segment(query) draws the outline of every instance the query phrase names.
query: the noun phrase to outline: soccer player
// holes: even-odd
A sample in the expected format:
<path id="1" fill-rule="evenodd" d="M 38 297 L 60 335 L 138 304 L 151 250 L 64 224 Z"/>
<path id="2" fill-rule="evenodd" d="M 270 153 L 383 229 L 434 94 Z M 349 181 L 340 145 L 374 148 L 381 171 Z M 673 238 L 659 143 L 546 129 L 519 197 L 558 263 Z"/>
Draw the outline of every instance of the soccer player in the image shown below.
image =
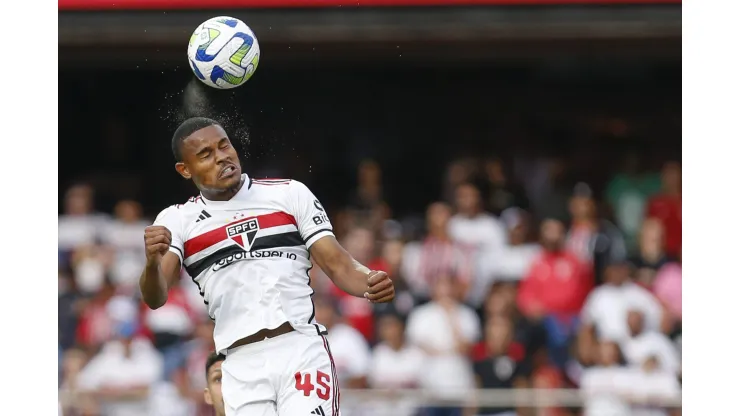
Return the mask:
<path id="1" fill-rule="evenodd" d="M 206 366 L 206 379 L 207 385 L 204 391 L 204 399 L 206 403 L 214 408 L 215 416 L 225 416 L 224 404 L 221 387 L 222 375 L 221 365 L 225 358 L 225 356 L 214 352 L 207 357 Z"/>
<path id="2" fill-rule="evenodd" d="M 392 301 L 395 288 L 386 273 L 371 270 L 356 261 L 338 244 L 323 206 L 307 187 L 298 181 L 283 179 L 252 179 L 242 172 L 238 156 L 222 126 L 212 119 L 190 118 L 177 129 L 172 140 L 172 149 L 177 162 L 174 168 L 182 177 L 193 181 L 201 193 L 183 204 L 170 206 L 160 213 L 153 225 L 145 229 L 146 266 L 139 280 L 143 300 L 153 310 L 167 303 L 168 289 L 179 280 L 181 267 L 185 267 L 202 294 L 210 317 L 215 321 L 214 338 L 217 352 L 226 356 L 222 366 L 222 390 L 227 416 L 277 415 L 282 416 L 339 416 L 338 382 L 324 327 L 316 321 L 308 272 L 312 258 L 341 290 L 374 303 Z"/>

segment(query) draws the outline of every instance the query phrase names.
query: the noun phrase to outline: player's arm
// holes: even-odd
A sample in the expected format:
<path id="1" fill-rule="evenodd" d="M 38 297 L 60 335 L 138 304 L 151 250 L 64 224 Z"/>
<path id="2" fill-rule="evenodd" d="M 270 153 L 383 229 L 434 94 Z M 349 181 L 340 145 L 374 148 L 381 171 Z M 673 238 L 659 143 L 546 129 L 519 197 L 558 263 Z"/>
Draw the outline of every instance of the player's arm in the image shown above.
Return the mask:
<path id="1" fill-rule="evenodd" d="M 168 290 L 179 280 L 182 261 L 182 240 L 179 235 L 180 231 L 179 218 L 176 212 L 172 212 L 172 207 L 163 211 L 152 226 L 146 227 L 144 238 L 145 242 L 146 264 L 139 281 L 143 301 L 152 309 L 157 309 L 166 303 L 168 295 Z"/>
<path id="2" fill-rule="evenodd" d="M 365 297 L 374 302 L 387 302 L 393 299 L 394 295 L 393 284 L 385 272 L 372 271 L 358 262 L 339 244 L 334 236 L 331 224 L 322 205 L 309 189 L 303 184 L 297 181 L 291 181 L 289 191 L 289 206 L 291 213 L 295 218 L 301 236 L 315 261 L 333 282 L 342 290 L 357 297 Z"/>
<path id="3" fill-rule="evenodd" d="M 327 236 L 315 242 L 310 249 L 311 254 L 315 261 L 333 282 L 342 290 L 354 296 L 365 297 L 372 302 L 378 303 L 391 301 L 394 297 L 394 287 L 392 281 L 384 271 L 372 271 L 358 262 L 339 244 L 334 236 Z"/>

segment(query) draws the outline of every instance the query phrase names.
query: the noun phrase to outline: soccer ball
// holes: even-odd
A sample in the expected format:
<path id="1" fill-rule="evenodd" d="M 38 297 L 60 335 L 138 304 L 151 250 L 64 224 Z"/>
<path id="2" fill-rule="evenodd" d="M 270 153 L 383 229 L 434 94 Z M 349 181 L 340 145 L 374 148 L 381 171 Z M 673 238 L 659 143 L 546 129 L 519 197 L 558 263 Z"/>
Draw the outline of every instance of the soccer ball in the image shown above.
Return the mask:
<path id="1" fill-rule="evenodd" d="M 259 44 L 256 37 L 250 28 L 243 22 L 235 18 L 222 16 L 210 19 L 198 26 L 191 36 L 188 47 L 188 57 L 190 66 L 197 78 L 207 85 L 219 89 L 229 89 L 237 87 L 244 83 L 252 76 L 258 65 L 260 54 Z"/>

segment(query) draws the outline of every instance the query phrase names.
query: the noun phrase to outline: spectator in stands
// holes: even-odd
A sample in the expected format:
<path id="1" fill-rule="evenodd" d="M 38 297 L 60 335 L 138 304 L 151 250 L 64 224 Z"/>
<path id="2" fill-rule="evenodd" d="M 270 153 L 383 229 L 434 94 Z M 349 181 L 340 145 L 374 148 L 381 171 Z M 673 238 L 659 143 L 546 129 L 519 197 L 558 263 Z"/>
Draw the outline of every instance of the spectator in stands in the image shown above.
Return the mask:
<path id="1" fill-rule="evenodd" d="M 144 246 L 140 243 L 144 230 L 150 224 L 142 219 L 142 208 L 138 202 L 130 200 L 122 200 L 114 207 L 115 219 L 107 223 L 101 231 L 101 242 L 114 252 L 110 270 L 110 274 L 115 284 L 120 288 L 132 294 L 137 293 L 139 275 L 145 260 Z"/>
<path id="2" fill-rule="evenodd" d="M 382 315 L 379 319 L 378 331 L 380 342 L 373 350 L 369 376 L 369 385 L 374 388 L 391 389 L 415 388 L 420 385 L 420 381 L 424 375 L 424 352 L 416 346 L 407 343 L 405 337 L 405 326 L 401 317 L 397 314 L 390 313 Z"/>
<path id="3" fill-rule="evenodd" d="M 373 232 L 377 232 L 381 229 L 383 222 L 390 217 L 390 211 L 388 206 L 384 199 L 382 180 L 382 171 L 380 166 L 375 160 L 363 160 L 358 167 L 358 182 L 356 190 L 350 201 L 350 210 L 356 222 L 369 227 Z"/>
<path id="4" fill-rule="evenodd" d="M 198 318 L 196 314 L 192 309 L 185 293 L 181 285 L 177 285 L 169 289 L 167 301 L 163 306 L 155 310 L 141 306 L 142 321 L 146 330 L 151 334 L 154 347 L 163 354 L 164 364 L 164 377 L 169 380 L 172 372 L 176 370 L 184 359 L 186 352 L 184 343 L 193 332 Z"/>
<path id="5" fill-rule="evenodd" d="M 408 319 L 407 335 L 410 343 L 422 349 L 428 357 L 425 361 L 425 376 L 422 381 L 422 387 L 430 390 L 440 397 L 453 397 L 460 398 L 459 394 L 474 387 L 474 380 L 468 356 L 472 346 L 480 337 L 480 322 L 474 311 L 460 302 L 454 295 L 454 281 L 450 276 L 441 275 L 432 281 L 432 301 L 414 309 Z M 431 416 L 444 415 L 459 415 L 462 410 L 453 408 L 431 408 L 426 414 Z"/>
<path id="6" fill-rule="evenodd" d="M 606 280 L 604 284 L 594 289 L 588 296 L 581 315 L 581 326 L 579 330 L 579 357 L 582 363 L 589 364 L 593 362 L 595 358 L 593 354 L 595 343 L 601 340 L 611 340 L 622 343 L 630 338 L 630 330 L 628 324 L 628 316 L 630 311 L 636 311 L 641 313 L 644 320 L 640 327 L 648 332 L 660 332 L 663 318 L 662 307 L 655 297 L 646 289 L 632 282 L 629 277 L 630 267 L 625 263 L 618 263 L 609 266 L 605 272 Z"/>
<path id="7" fill-rule="evenodd" d="M 489 318 L 485 328 L 485 343 L 487 352 L 486 357 L 473 363 L 478 387 L 485 389 L 503 389 L 528 388 L 529 382 L 530 370 L 526 361 L 511 349 L 514 336 L 514 330 L 512 322 L 503 316 L 494 316 Z M 477 414 L 483 416 L 513 416 L 517 414 L 513 407 L 502 407 L 496 408 L 489 407 L 479 409 Z"/>
<path id="8" fill-rule="evenodd" d="M 150 388 L 149 403 L 149 410 L 151 415 L 164 416 L 171 416 L 196 415 L 197 407 L 197 403 L 192 396 L 187 371 L 184 367 L 179 367 L 170 371 L 169 375 L 159 380 Z M 201 391 L 198 399 L 202 399 L 203 391 Z"/>
<path id="9" fill-rule="evenodd" d="M 648 218 L 643 223 L 639 237 L 639 250 L 637 254 L 631 261 L 636 270 L 635 273 L 635 281 L 640 284 L 646 287 L 652 287 L 657 271 L 671 260 L 664 253 L 664 234 L 661 222 L 653 218 Z"/>
<path id="10" fill-rule="evenodd" d="M 58 299 L 58 320 L 59 340 L 60 348 L 65 350 L 71 347 L 75 344 L 75 334 L 79 321 L 80 314 L 85 303 L 84 299 L 77 289 L 75 282 L 67 272 L 59 270 L 58 275 L 59 286 Z"/>
<path id="11" fill-rule="evenodd" d="M 682 317 L 682 267 L 680 261 L 681 250 L 679 253 L 679 261 L 667 263 L 658 271 L 652 289 L 654 294 L 664 306 L 674 324 L 680 324 Z"/>
<path id="12" fill-rule="evenodd" d="M 374 335 L 373 310 L 372 305 L 366 299 L 353 296 L 348 294 L 332 284 L 330 294 L 338 300 L 338 304 L 339 310 L 346 323 L 361 333 L 364 338 L 369 342 L 373 340 Z M 356 260 L 362 264 L 367 264 L 371 262 L 375 254 L 375 240 L 372 230 L 362 227 L 357 227 L 350 230 L 341 243 L 346 249 Z"/>
<path id="13" fill-rule="evenodd" d="M 408 343 L 405 337 L 405 325 L 400 315 L 389 311 L 378 318 L 378 331 L 380 343 L 373 348 L 371 363 L 369 370 L 368 380 L 370 388 L 389 390 L 419 388 L 422 379 L 425 375 L 425 353 L 417 347 Z M 373 414 L 391 414 L 401 416 L 411 416 L 415 414 L 418 404 L 413 400 L 389 400 L 382 398 L 377 403 L 373 403 Z"/>
<path id="14" fill-rule="evenodd" d="M 113 336 L 112 328 L 113 322 L 108 309 L 109 302 L 115 295 L 116 288 L 109 279 L 106 279 L 102 288 L 88 301 L 82 304 L 78 325 L 76 329 L 76 336 L 77 344 L 83 347 L 89 351 L 94 351 L 104 343 L 111 340 Z"/>
<path id="15" fill-rule="evenodd" d="M 71 257 L 71 264 L 77 289 L 83 294 L 88 295 L 93 294 L 102 289 L 106 279 L 110 279 L 110 275 L 107 273 L 110 260 L 109 253 L 101 247 L 96 245 L 77 246 Z"/>
<path id="16" fill-rule="evenodd" d="M 575 188 L 569 203 L 569 209 L 571 216 L 571 225 L 566 238 L 566 245 L 567 249 L 578 255 L 581 260 L 589 263 L 593 266 L 596 283 L 601 283 L 603 279 L 603 273 L 606 266 L 611 263 L 625 260 L 627 256 L 627 250 L 621 233 L 614 224 L 603 219 L 598 219 L 595 204 L 590 186 L 580 182 Z"/>
<path id="17" fill-rule="evenodd" d="M 655 406 L 630 406 L 629 400 L 636 398 L 648 399 L 648 401 L 659 399 L 675 399 L 680 398 L 680 388 L 674 373 L 661 370 L 655 356 L 650 356 L 637 366 L 625 367 L 617 342 L 601 342 L 596 366 L 584 370 L 580 385 L 581 389 L 590 396 L 585 405 L 584 416 L 600 416 L 605 414 L 621 416 L 642 415 L 667 415 L 665 411 Z"/>
<path id="18" fill-rule="evenodd" d="M 624 358 L 617 342 L 607 340 L 603 340 L 597 344 L 594 359 L 594 366 L 584 370 L 580 382 L 581 389 L 589 395 L 584 406 L 584 416 L 600 416 L 604 415 L 623 416 L 630 416 L 632 412 L 628 402 L 623 394 L 630 390 L 630 373 L 625 367 Z"/>
<path id="19" fill-rule="evenodd" d="M 457 297 L 464 299 L 468 292 L 472 278 L 473 269 L 472 264 L 473 256 L 461 245 L 453 241 L 449 233 L 450 220 L 452 211 L 447 204 L 440 202 L 432 203 L 427 209 L 426 220 L 427 235 L 421 243 L 408 243 L 404 249 L 402 267 L 415 296 L 421 300 L 428 300 L 431 283 L 436 276 L 443 275 L 451 276 L 456 282 Z"/>
<path id="20" fill-rule="evenodd" d="M 673 374 L 678 375 L 681 370 L 681 359 L 678 350 L 672 341 L 665 335 L 658 331 L 649 331 L 644 329 L 644 314 L 636 310 L 629 312 L 627 319 L 630 332 L 630 337 L 622 343 L 622 347 L 626 361 L 630 365 L 637 367 L 641 366 L 649 359 L 655 359 L 655 363 L 661 371 L 665 371 Z"/>
<path id="21" fill-rule="evenodd" d="M 524 318 L 516 306 L 517 288 L 513 283 L 496 283 L 490 289 L 484 305 L 483 320 L 487 321 L 497 318 L 504 318 L 512 323 L 513 331 L 513 340 L 509 349 L 511 356 L 518 361 L 526 360 L 530 362 L 529 366 L 539 365 L 542 361 L 540 357 L 546 345 L 547 334 L 541 322 Z M 483 359 L 487 353 L 487 347 L 484 342 L 477 345 L 473 352 L 473 359 Z"/>
<path id="22" fill-rule="evenodd" d="M 59 396 L 65 414 L 75 414 L 75 410 L 80 410 L 84 408 L 94 407 L 94 403 L 90 403 L 80 394 L 79 381 L 79 377 L 82 370 L 87 362 L 87 355 L 84 350 L 76 348 L 70 348 L 64 352 L 61 360 L 61 384 L 59 390 Z"/>
<path id="23" fill-rule="evenodd" d="M 456 191 L 460 185 L 467 183 L 472 179 L 475 171 L 475 161 L 471 159 L 459 159 L 448 164 L 444 180 L 442 192 L 442 200 L 449 204 L 455 204 L 456 196 Z"/>
<path id="24" fill-rule="evenodd" d="M 614 176 L 607 186 L 606 193 L 606 200 L 612 207 L 617 224 L 623 233 L 628 250 L 632 253 L 639 243 L 637 239 L 643 221 L 648 198 L 660 191 L 660 177 L 655 174 L 641 174 L 639 170 L 639 159 L 637 153 L 630 153 L 625 159 L 623 170 Z"/>
<path id="25" fill-rule="evenodd" d="M 562 368 L 568 360 L 568 345 L 575 332 L 578 314 L 588 293 L 594 285 L 591 269 L 574 254 L 564 249 L 564 225 L 559 221 L 550 219 L 543 222 L 541 229 L 541 243 L 543 251 L 535 260 L 529 272 L 521 284 L 517 300 L 517 304 L 524 315 L 530 319 L 542 322 L 547 330 L 550 355 L 555 364 Z"/>
<path id="26" fill-rule="evenodd" d="M 81 184 L 70 187 L 65 194 L 64 207 L 64 214 L 58 217 L 58 243 L 60 252 L 68 254 L 79 246 L 95 244 L 98 240 L 100 227 L 105 223 L 106 216 L 94 213 L 94 205 L 93 201 L 94 195 L 93 189 L 88 185 L 84 184 Z"/>
<path id="27" fill-rule="evenodd" d="M 682 194 L 681 167 L 679 163 L 675 162 L 669 162 L 664 165 L 661 176 L 662 186 L 662 192 L 649 200 L 646 217 L 658 219 L 662 223 L 665 234 L 665 250 L 667 255 L 672 256 L 678 256 L 681 250 L 682 238 Z"/>
<path id="28" fill-rule="evenodd" d="M 322 323 L 328 330 L 327 337 L 330 343 L 332 354 L 336 368 L 339 385 L 346 388 L 359 389 L 367 387 L 367 379 L 371 357 L 369 346 L 362 334 L 349 325 L 343 323 L 336 304 L 332 303 L 330 298 L 315 297 L 314 301 L 317 321 Z"/>
<path id="29" fill-rule="evenodd" d="M 101 414 L 112 416 L 138 416 L 149 414 L 149 400 L 150 389 L 162 376 L 162 358 L 146 338 L 135 337 L 136 329 L 135 321 L 117 321 L 114 327 L 115 339 L 106 343 L 101 350 L 80 373 L 79 386 L 83 393 L 92 398 L 101 404 Z"/>
<path id="30" fill-rule="evenodd" d="M 459 186 L 456 190 L 456 214 L 449 220 L 449 235 L 453 241 L 466 247 L 473 257 L 474 264 L 481 264 L 481 256 L 495 254 L 494 258 L 499 255 L 506 243 L 506 232 L 504 227 L 498 219 L 492 215 L 483 211 L 480 192 L 473 184 L 466 183 Z M 476 307 L 481 304 L 485 293 L 486 283 L 485 278 L 479 270 L 474 270 L 473 279 L 468 295 L 468 301 Z"/>
<path id="31" fill-rule="evenodd" d="M 489 286 L 495 282 L 505 281 L 510 282 L 519 282 L 529 270 L 534 260 L 541 251 L 540 245 L 528 242 L 529 230 L 529 219 L 526 213 L 517 207 L 504 210 L 500 218 L 508 231 L 508 242 L 499 253 L 487 253 L 481 257 L 481 263 L 479 267 Z"/>
<path id="32" fill-rule="evenodd" d="M 484 162 L 485 195 L 486 195 L 484 207 L 495 215 L 499 216 L 505 209 L 516 207 L 522 209 L 529 209 L 529 202 L 523 188 L 513 183 L 512 182 L 504 164 L 501 159 L 492 159 Z"/>

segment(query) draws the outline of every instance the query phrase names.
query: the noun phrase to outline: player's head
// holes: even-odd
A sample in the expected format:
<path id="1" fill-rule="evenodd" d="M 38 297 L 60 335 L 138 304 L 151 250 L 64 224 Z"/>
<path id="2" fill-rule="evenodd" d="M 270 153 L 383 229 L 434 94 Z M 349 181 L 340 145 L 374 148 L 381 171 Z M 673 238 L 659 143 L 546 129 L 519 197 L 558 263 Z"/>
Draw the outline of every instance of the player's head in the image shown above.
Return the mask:
<path id="1" fill-rule="evenodd" d="M 195 117 L 186 120 L 179 126 L 172 138 L 172 151 L 177 161 L 176 169 L 180 175 L 187 179 L 191 179 L 201 191 L 206 191 L 217 194 L 234 188 L 241 182 L 241 168 L 238 155 L 222 126 L 216 120 L 200 117 Z"/>
<path id="2" fill-rule="evenodd" d="M 222 363 L 225 359 L 225 356 L 214 352 L 208 356 L 206 363 L 206 376 L 207 386 L 204 391 L 204 398 L 205 402 L 214 408 L 216 416 L 225 416 L 225 407 L 222 394 L 221 385 L 222 372 L 221 367 Z"/>

